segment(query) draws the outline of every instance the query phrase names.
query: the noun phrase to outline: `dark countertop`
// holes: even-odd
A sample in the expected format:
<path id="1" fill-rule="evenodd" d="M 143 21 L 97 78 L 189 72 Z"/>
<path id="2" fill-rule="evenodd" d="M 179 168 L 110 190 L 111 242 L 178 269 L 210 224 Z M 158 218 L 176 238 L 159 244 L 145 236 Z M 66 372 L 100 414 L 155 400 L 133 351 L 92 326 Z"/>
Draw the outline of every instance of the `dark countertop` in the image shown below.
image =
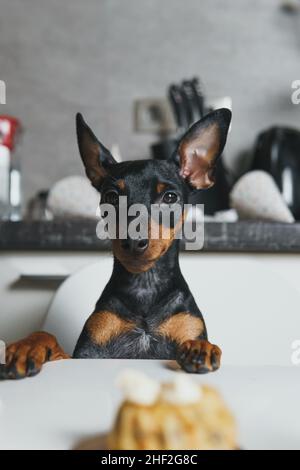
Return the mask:
<path id="1" fill-rule="evenodd" d="M 0 251 L 81 251 L 106 250 L 110 248 L 110 242 L 97 239 L 96 234 L 96 222 L 89 220 L 58 220 L 54 221 L 42 221 L 0 222 Z M 242 221 L 235 223 L 205 222 L 205 235 L 204 252 L 250 252 L 273 253 L 300 253 L 300 223 L 290 224 Z"/>

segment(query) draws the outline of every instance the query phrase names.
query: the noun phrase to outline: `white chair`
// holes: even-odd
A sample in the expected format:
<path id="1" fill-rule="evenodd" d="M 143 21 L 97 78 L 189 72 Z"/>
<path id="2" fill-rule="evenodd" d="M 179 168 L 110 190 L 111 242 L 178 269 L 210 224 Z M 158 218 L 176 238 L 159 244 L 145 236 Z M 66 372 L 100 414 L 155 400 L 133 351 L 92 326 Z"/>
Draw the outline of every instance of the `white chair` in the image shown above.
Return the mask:
<path id="1" fill-rule="evenodd" d="M 268 265 L 262 256 L 250 256 L 184 253 L 181 257 L 181 268 L 193 294 L 204 316 L 208 329 L 209 339 L 219 345 L 223 351 L 223 363 L 238 365 L 291 365 L 292 342 L 300 336 L 300 291 L 281 275 L 279 269 L 274 269 L 274 264 Z M 82 269 L 67 279 L 58 290 L 50 307 L 43 327 L 45 331 L 55 334 L 65 351 L 71 354 L 85 321 L 92 312 L 96 302 L 110 276 L 112 269 L 112 255 L 101 254 L 98 262 Z"/>

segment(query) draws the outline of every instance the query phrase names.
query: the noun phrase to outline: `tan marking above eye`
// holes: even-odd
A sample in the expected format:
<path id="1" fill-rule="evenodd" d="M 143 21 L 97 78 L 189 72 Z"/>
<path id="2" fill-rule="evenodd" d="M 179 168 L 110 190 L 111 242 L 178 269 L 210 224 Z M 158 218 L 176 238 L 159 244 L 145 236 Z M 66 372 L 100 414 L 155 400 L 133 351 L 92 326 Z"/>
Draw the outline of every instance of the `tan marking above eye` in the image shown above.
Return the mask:
<path id="1" fill-rule="evenodd" d="M 122 179 L 121 179 L 117 181 L 117 185 L 120 190 L 124 191 L 126 186 L 125 185 L 125 181 Z"/>
<path id="2" fill-rule="evenodd" d="M 87 321 L 86 326 L 87 329 L 93 342 L 99 345 L 103 345 L 107 343 L 112 339 L 133 329 L 135 325 L 133 322 L 123 319 L 116 314 L 112 312 L 108 311 L 101 311 L 99 312 L 93 313 Z"/>
<path id="3" fill-rule="evenodd" d="M 199 318 L 194 316 L 189 313 L 185 312 L 175 314 L 166 320 L 158 327 L 157 332 L 161 335 L 175 341 L 179 344 L 181 344 L 188 340 L 193 340 L 198 338 L 203 333 L 204 329 L 204 325 L 203 321 Z"/>
<path id="4" fill-rule="evenodd" d="M 156 192 L 159 194 L 166 190 L 167 186 L 167 184 L 165 183 L 158 183 L 156 187 Z"/>

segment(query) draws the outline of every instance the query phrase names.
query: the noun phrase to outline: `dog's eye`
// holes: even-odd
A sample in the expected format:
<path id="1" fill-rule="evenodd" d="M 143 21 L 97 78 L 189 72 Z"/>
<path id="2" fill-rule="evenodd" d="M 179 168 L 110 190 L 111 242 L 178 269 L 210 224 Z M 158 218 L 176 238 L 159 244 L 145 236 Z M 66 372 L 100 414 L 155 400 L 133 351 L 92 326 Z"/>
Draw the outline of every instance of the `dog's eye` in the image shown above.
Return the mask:
<path id="1" fill-rule="evenodd" d="M 116 192 L 118 191 L 110 190 L 103 195 L 102 199 L 104 203 L 110 204 L 114 206 L 118 205 L 119 201 L 119 194 Z"/>
<path id="2" fill-rule="evenodd" d="M 169 191 L 164 194 L 162 199 L 165 204 L 173 204 L 177 202 L 178 200 L 178 195 L 175 193 L 171 191 Z"/>

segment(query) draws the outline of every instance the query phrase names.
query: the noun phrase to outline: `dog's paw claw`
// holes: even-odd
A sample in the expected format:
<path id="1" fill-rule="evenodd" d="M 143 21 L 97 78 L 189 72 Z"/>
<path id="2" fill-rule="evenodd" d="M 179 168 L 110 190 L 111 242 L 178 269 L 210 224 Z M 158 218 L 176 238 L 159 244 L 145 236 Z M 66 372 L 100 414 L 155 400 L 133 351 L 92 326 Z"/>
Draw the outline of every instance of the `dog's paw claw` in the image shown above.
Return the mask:
<path id="1" fill-rule="evenodd" d="M 4 380 L 8 379 L 15 380 L 34 376 L 40 372 L 44 363 L 53 360 L 65 359 L 69 357 L 67 354 L 65 354 L 58 344 L 55 337 L 43 332 L 37 332 L 22 340 L 8 346 L 6 353 L 6 364 L 0 366 L 0 380 Z"/>
<path id="2" fill-rule="evenodd" d="M 20 344 L 20 346 L 12 356 L 12 354 L 6 355 L 7 359 L 6 364 L 1 367 L 0 372 L 0 380 L 10 379 L 11 380 L 16 380 L 35 375 L 41 370 L 43 362 L 34 360 L 30 355 L 33 352 L 28 350 L 24 344 L 23 348 Z"/>
<path id="3" fill-rule="evenodd" d="M 202 374 L 215 371 L 220 368 L 220 362 L 222 353 L 219 347 L 210 343 L 206 340 L 190 340 L 183 343 L 179 349 L 177 355 L 177 361 L 184 371 L 191 373 L 195 373 Z"/>

